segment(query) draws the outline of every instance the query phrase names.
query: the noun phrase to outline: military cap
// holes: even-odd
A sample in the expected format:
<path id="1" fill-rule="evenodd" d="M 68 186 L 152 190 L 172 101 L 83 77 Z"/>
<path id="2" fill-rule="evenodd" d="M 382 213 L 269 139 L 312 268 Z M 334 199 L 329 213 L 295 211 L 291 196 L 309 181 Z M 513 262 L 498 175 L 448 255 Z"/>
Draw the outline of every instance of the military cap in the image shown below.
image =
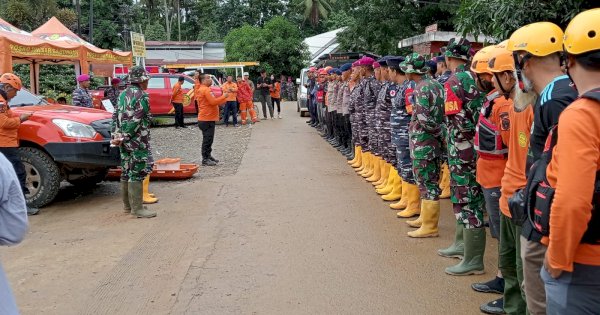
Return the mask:
<path id="1" fill-rule="evenodd" d="M 377 61 L 380 65 L 382 67 L 388 67 L 387 62 L 387 60 L 392 57 L 394 56 L 385 56 L 377 60 Z"/>
<path id="2" fill-rule="evenodd" d="M 441 55 L 434 58 L 434 59 L 437 63 L 441 62 L 445 62 L 446 60 L 445 61 L 445 56 L 443 55 Z"/>
<path id="3" fill-rule="evenodd" d="M 341 69 L 337 68 L 335 70 L 335 74 L 339 76 L 342 75 L 343 71 Z"/>
<path id="4" fill-rule="evenodd" d="M 128 81 L 131 83 L 139 83 L 150 80 L 150 76 L 149 74 L 143 66 L 135 66 L 130 69 L 128 77 Z"/>
<path id="5" fill-rule="evenodd" d="M 427 63 L 426 63 L 430 70 L 435 74 L 437 71 L 437 63 L 435 59 L 431 59 L 433 60 L 428 60 Z"/>
<path id="6" fill-rule="evenodd" d="M 351 70 L 352 66 L 352 64 L 351 63 L 347 63 L 343 65 L 340 68 L 341 71 L 344 72 L 350 70 Z"/>
<path id="7" fill-rule="evenodd" d="M 370 57 L 364 56 L 359 61 L 359 65 L 362 66 L 373 66 L 373 64 L 375 61 L 374 59 Z"/>
<path id="8" fill-rule="evenodd" d="M 372 65 L 374 69 L 382 67 L 381 66 L 381 64 L 379 62 L 375 61 Z"/>
<path id="9" fill-rule="evenodd" d="M 359 61 L 361 60 L 358 60 L 352 63 L 352 68 L 358 67 L 360 66 L 360 62 Z"/>
<path id="10" fill-rule="evenodd" d="M 401 71 L 407 73 L 424 74 L 430 70 L 425 59 L 423 56 L 415 52 L 413 52 L 406 57 L 404 62 L 400 66 Z"/>
<path id="11" fill-rule="evenodd" d="M 400 62 L 401 64 L 404 60 L 404 57 L 398 56 L 390 56 L 386 61 L 386 65 L 391 68 L 395 69 L 400 70 Z"/>
<path id="12" fill-rule="evenodd" d="M 444 52 L 445 56 L 453 58 L 461 59 L 467 61 L 470 57 L 471 43 L 467 39 L 461 38 L 452 38 L 448 43 Z"/>

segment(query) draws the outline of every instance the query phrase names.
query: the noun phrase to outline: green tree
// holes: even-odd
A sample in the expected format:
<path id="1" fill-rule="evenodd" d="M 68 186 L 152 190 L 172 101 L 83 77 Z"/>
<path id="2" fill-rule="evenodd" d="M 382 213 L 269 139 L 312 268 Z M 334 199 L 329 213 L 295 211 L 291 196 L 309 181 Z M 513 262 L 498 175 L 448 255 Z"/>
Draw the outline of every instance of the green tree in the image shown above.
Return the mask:
<path id="1" fill-rule="evenodd" d="M 507 39 L 514 31 L 522 26 L 535 22 L 542 21 L 549 21 L 559 25 L 564 29 L 570 20 L 578 13 L 584 10 L 597 7 L 598 3 L 594 0 L 557 0 L 553 1 L 541 0 L 506 0 L 490 1 L 462 0 L 456 15 L 456 22 L 457 30 L 465 34 L 481 34 L 494 37 L 499 40 Z"/>
<path id="2" fill-rule="evenodd" d="M 336 0 L 299 0 L 297 4 L 304 9 L 304 20 L 309 21 L 312 26 L 317 26 L 321 19 L 327 19 L 329 14 L 332 10 L 332 6 L 329 2 L 333 2 Z"/>
<path id="3" fill-rule="evenodd" d="M 288 75 L 298 73 L 304 66 L 308 58 L 307 48 L 303 42 L 303 38 L 297 26 L 292 23 L 284 17 L 275 17 L 266 23 L 262 28 L 255 26 L 245 25 L 229 32 L 224 41 L 227 54 L 226 61 L 258 61 L 262 64 L 259 66 L 271 73 Z"/>
<path id="4" fill-rule="evenodd" d="M 62 8 L 57 11 L 55 16 L 59 20 L 67 27 L 71 30 L 76 30 L 77 22 L 77 16 L 76 12 L 72 9 L 68 8 Z"/>
<path id="5" fill-rule="evenodd" d="M 146 25 L 146 29 L 144 33 L 145 37 L 146 40 L 157 41 L 163 41 L 167 40 L 167 34 L 163 26 L 158 21 L 154 23 Z"/>

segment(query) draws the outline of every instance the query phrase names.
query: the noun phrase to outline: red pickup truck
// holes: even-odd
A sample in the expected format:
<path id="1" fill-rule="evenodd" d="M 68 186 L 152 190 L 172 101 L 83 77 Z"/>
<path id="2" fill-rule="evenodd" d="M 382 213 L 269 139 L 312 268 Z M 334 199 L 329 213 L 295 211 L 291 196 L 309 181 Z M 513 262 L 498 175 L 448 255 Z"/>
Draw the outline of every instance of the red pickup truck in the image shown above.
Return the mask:
<path id="1" fill-rule="evenodd" d="M 29 120 L 22 123 L 18 131 L 21 157 L 27 173 L 27 186 L 30 192 L 26 197 L 28 204 L 34 207 L 41 207 L 53 201 L 58 193 L 62 181 L 65 180 L 76 186 L 90 186 L 102 181 L 106 176 L 108 169 L 119 164 L 120 159 L 118 149 L 110 146 L 111 113 L 101 110 L 48 103 L 42 98 L 22 88 L 9 103 L 11 110 L 17 115 L 28 113 L 32 114 Z"/>
<path id="2" fill-rule="evenodd" d="M 193 90 L 194 82 L 193 78 L 183 74 L 177 74 L 162 73 L 158 74 L 151 74 L 148 86 L 147 92 L 150 98 L 150 108 L 153 115 L 157 116 L 174 114 L 173 108 L 170 102 L 173 87 L 180 76 L 184 76 L 185 80 L 182 86 L 184 92 L 187 96 L 185 97 L 190 101 L 184 103 L 184 114 L 196 114 L 198 111 L 193 100 Z M 91 92 L 93 99 L 94 107 L 100 109 L 104 109 L 101 102 L 104 97 L 104 89 L 100 89 Z M 218 81 L 215 77 L 211 75 L 213 82 L 211 89 L 214 95 L 218 97 L 222 95 L 222 90 Z"/>

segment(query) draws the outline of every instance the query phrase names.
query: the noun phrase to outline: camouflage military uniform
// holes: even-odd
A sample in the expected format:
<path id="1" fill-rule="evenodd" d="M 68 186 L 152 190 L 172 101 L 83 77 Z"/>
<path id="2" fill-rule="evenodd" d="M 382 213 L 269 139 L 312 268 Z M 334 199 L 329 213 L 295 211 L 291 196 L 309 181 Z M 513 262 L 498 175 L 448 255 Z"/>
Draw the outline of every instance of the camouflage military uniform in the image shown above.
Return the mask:
<path id="1" fill-rule="evenodd" d="M 398 95 L 398 85 L 394 82 L 389 82 L 380 90 L 385 94 L 379 109 L 380 122 L 378 135 L 378 146 L 382 153 L 384 160 L 392 165 L 396 165 L 396 147 L 395 142 L 392 141 L 392 132 L 391 125 L 393 105 L 392 102 L 394 98 Z"/>
<path id="2" fill-rule="evenodd" d="M 437 81 L 443 85 L 449 79 L 452 74 L 453 73 L 449 70 L 446 70 L 445 72 L 440 75 L 440 76 L 436 78 Z"/>
<path id="3" fill-rule="evenodd" d="M 423 76 L 421 81 L 416 86 L 412 97 L 413 109 L 413 113 L 409 128 L 410 145 L 410 149 L 414 173 L 422 198 L 428 200 L 439 200 L 439 196 L 441 192 L 439 186 L 441 158 L 442 153 L 444 112 L 444 89 L 441 84 L 428 76 Z"/>
<path id="4" fill-rule="evenodd" d="M 361 146 L 360 131 L 360 122 L 362 119 L 362 106 L 360 102 L 362 98 L 362 90 L 361 86 L 362 80 L 353 87 L 350 92 L 350 96 L 348 106 L 348 112 L 350 113 L 351 127 L 351 133 L 352 139 L 354 146 Z"/>
<path id="5" fill-rule="evenodd" d="M 474 146 L 475 129 L 479 113 L 485 98 L 484 94 L 479 91 L 471 73 L 465 70 L 465 65 L 461 65 L 444 85 L 446 96 L 446 114 L 445 119 L 447 130 L 448 162 L 451 175 L 450 180 L 452 193 L 451 198 L 455 215 L 458 221 L 463 223 L 466 228 L 477 228 L 482 226 L 483 220 L 484 199 L 481 188 L 476 180 L 476 153 Z M 462 108 L 456 113 L 452 113 L 452 110 L 456 111 L 461 104 Z"/>
<path id="6" fill-rule="evenodd" d="M 366 120 L 365 125 L 366 129 L 365 131 L 367 139 L 368 146 L 368 150 L 372 153 L 376 155 L 380 155 L 378 144 L 378 140 L 376 128 L 377 98 L 380 90 L 381 84 L 380 82 L 376 80 L 374 76 L 370 76 L 372 77 L 367 78 L 367 83 L 365 87 L 364 95 L 365 113 Z"/>
<path id="7" fill-rule="evenodd" d="M 382 136 L 383 115 L 382 111 L 382 107 L 385 107 L 384 103 L 385 101 L 387 89 L 389 85 L 388 80 L 383 82 L 379 82 L 379 90 L 376 97 L 376 105 L 374 111 L 373 117 L 374 119 L 373 123 L 373 127 L 370 133 L 370 142 L 372 141 L 377 144 L 373 146 L 375 147 L 374 154 L 378 156 L 384 157 L 385 148 L 382 144 L 382 140 L 380 139 Z M 388 119 L 389 122 L 389 116 Z"/>
<path id="8" fill-rule="evenodd" d="M 76 106 L 89 108 L 93 108 L 92 96 L 91 95 L 88 90 L 80 87 L 78 87 L 73 91 L 72 96 L 72 100 L 73 106 Z"/>
<path id="9" fill-rule="evenodd" d="M 121 164 L 122 170 L 121 180 L 134 182 L 143 180 L 152 170 L 152 161 L 150 145 L 150 131 L 149 129 L 151 122 L 148 94 L 138 87 L 132 85 L 120 94 L 118 104 L 113 115 L 113 133 L 122 133 L 123 139 L 120 149 Z"/>
<path id="10" fill-rule="evenodd" d="M 442 148 L 442 161 L 443 163 L 447 163 L 448 158 L 447 153 L 447 146 L 446 139 L 447 135 L 445 134 L 446 130 L 444 127 L 444 136 Z M 453 73 L 449 70 L 444 71 L 439 77 L 436 78 L 437 81 L 443 85 L 444 85 L 447 80 L 448 82 L 448 80 L 452 74 Z"/>
<path id="11" fill-rule="evenodd" d="M 410 81 L 405 81 L 400 87 L 397 96 L 393 99 L 392 106 L 391 126 L 392 130 L 392 139 L 396 145 L 397 166 L 396 168 L 399 172 L 402 180 L 410 184 L 416 184 L 414 177 L 412 162 L 410 155 L 409 142 L 409 134 L 408 129 L 412 114 L 408 112 L 406 100 L 406 93 L 414 88 L 414 82 Z"/>

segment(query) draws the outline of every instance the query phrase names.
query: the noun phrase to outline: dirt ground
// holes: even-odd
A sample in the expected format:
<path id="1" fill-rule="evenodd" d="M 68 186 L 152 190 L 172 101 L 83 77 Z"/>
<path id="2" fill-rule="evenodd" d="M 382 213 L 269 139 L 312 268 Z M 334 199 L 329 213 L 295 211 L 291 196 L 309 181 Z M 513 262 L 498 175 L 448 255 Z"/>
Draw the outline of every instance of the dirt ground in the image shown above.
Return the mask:
<path id="1" fill-rule="evenodd" d="M 285 103 L 283 109 L 284 119 L 259 123 L 250 131 L 219 128 L 216 135 L 215 156 L 223 161 L 220 167 L 228 171 L 201 169 L 194 180 L 175 182 L 154 182 L 151 189 L 160 199 L 159 204 L 149 206 L 159 213 L 155 219 L 135 219 L 121 212 L 120 198 L 113 182 L 103 183 L 92 191 L 81 192 L 69 186 L 63 189 L 59 199 L 36 216 L 30 217 L 30 231 L 25 241 L 16 247 L 0 249 L 0 256 L 23 314 L 475 314 L 479 314 L 479 305 L 499 296 L 477 293 L 470 289 L 471 282 L 490 280 L 496 273 L 496 241 L 488 237 L 486 260 L 487 274 L 479 276 L 454 277 L 444 274 L 443 269 L 459 261 L 437 256 L 436 250 L 448 246 L 453 238 L 454 222 L 450 203 L 443 200 L 439 239 L 409 239 L 405 233 L 411 229 L 374 192 L 372 186 L 356 175 L 340 154 L 325 142 L 297 115 L 295 103 Z M 225 135 L 246 137 L 247 148 L 236 154 L 225 154 Z M 181 137 L 195 137 L 190 147 L 197 145 L 199 136 L 197 129 L 188 129 Z M 156 142 L 161 132 L 168 133 L 167 129 L 152 134 Z M 219 176 L 202 176 L 210 171 Z M 184 151 L 178 148 L 172 154 Z"/>

